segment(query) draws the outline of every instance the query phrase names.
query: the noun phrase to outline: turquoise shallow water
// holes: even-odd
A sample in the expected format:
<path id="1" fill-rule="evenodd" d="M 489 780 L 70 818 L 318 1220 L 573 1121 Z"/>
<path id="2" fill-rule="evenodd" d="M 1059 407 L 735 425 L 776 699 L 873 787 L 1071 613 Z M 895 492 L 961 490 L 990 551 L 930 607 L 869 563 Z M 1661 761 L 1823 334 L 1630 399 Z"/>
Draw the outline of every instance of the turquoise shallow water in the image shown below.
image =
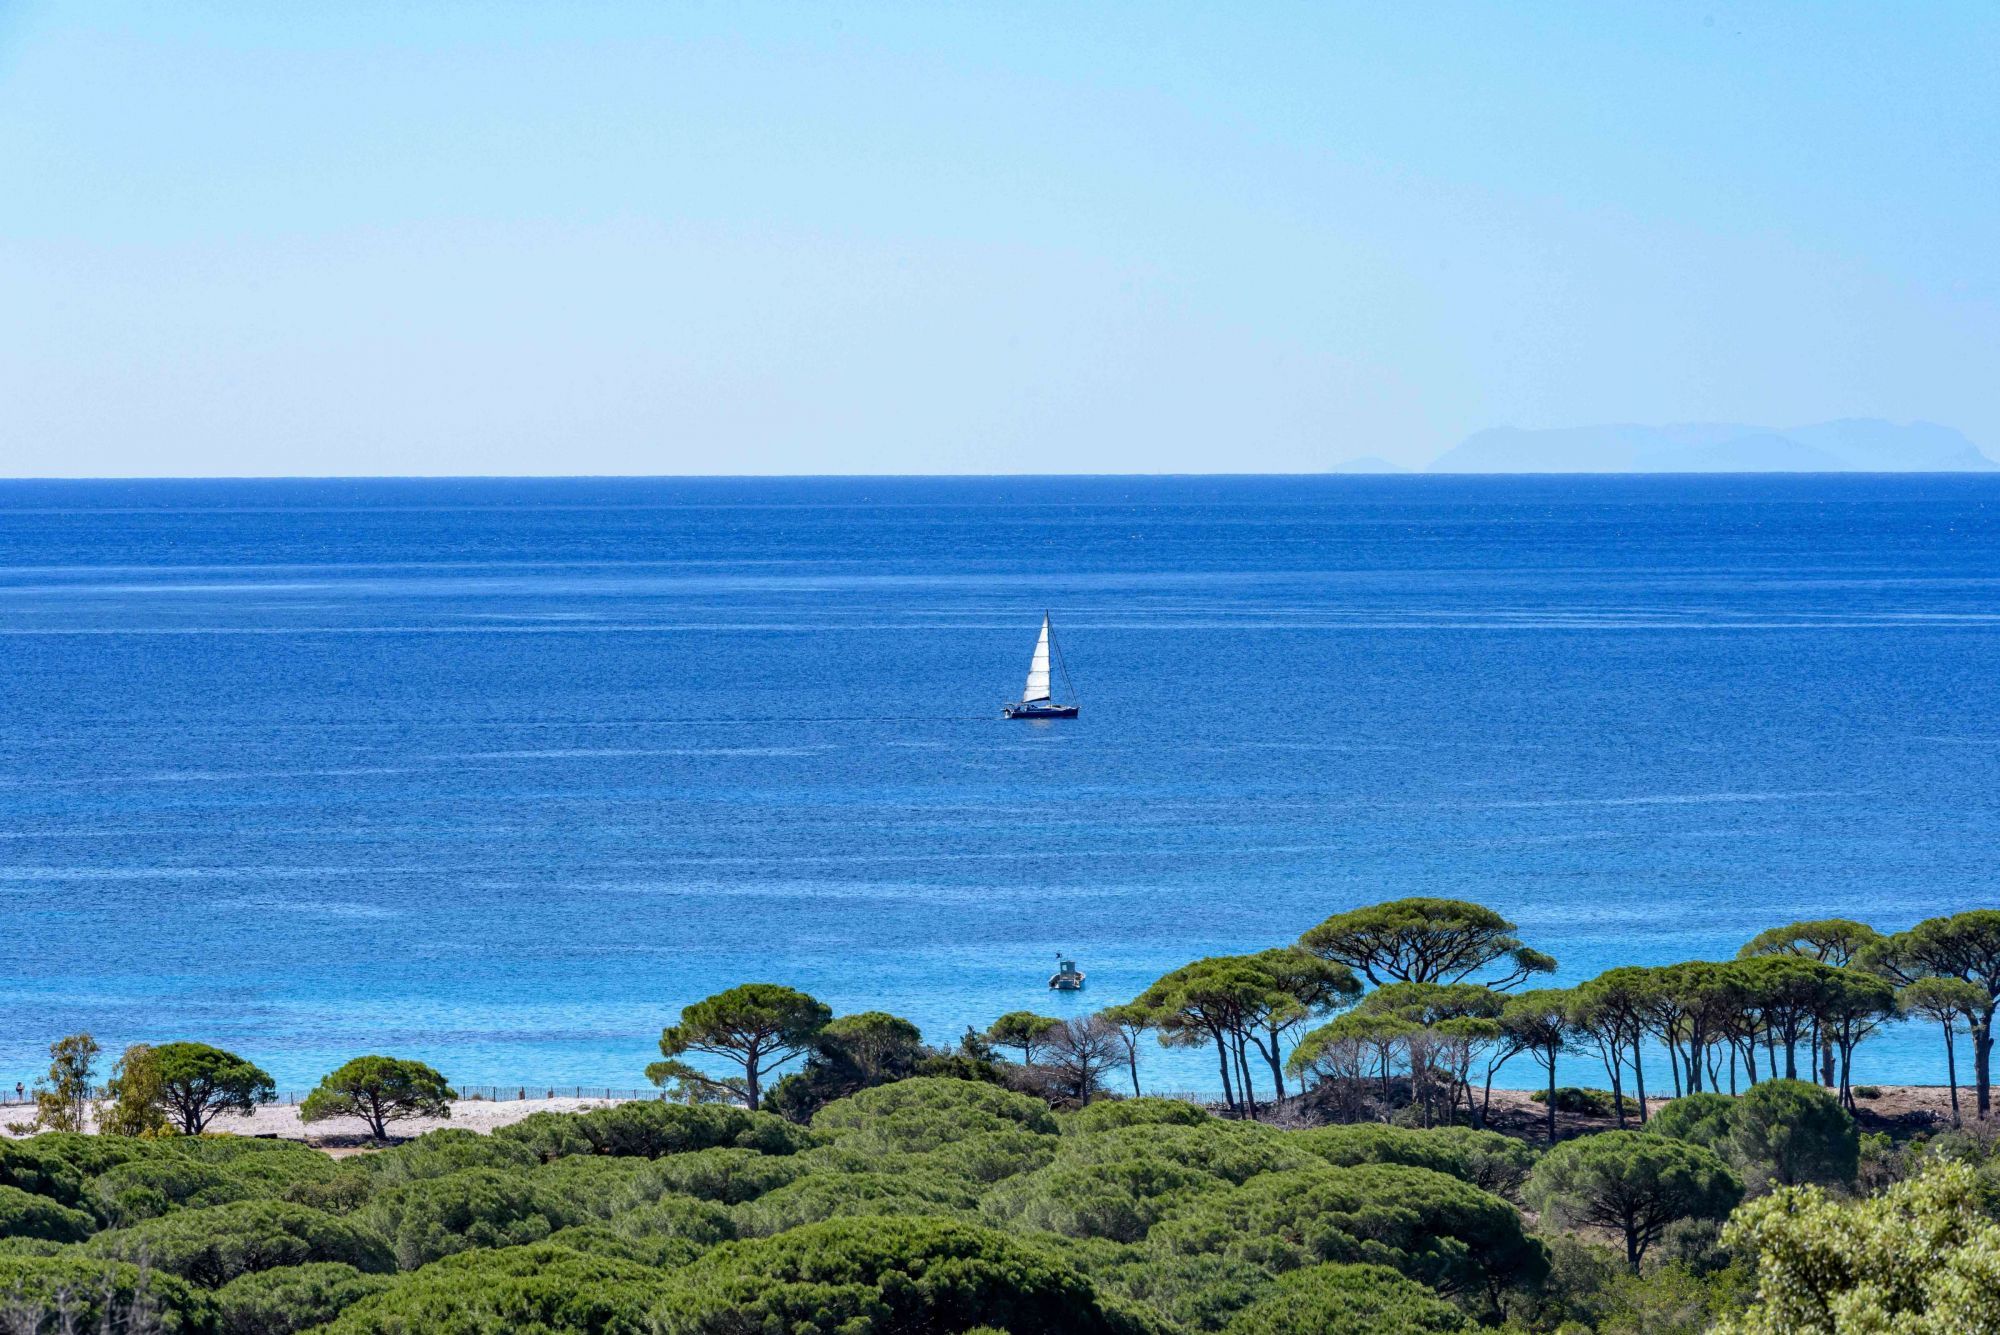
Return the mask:
<path id="1" fill-rule="evenodd" d="M 839 1007 L 907 1013 L 938 1041 L 1011 1008 L 1107 1004 L 1192 956 L 1283 943 L 1333 910 L 1406 893 L 1465 895 L 1501 908 L 1575 980 L 1613 963 L 1725 956 L 1756 930 L 1801 916 L 1854 915 L 1884 926 L 1998 901 L 2000 478 L 1419 478 L 138 483 L 0 483 L 0 1076 L 31 1077 L 50 1037 L 87 1026 L 105 1043 L 195 1035 L 241 1049 L 293 1087 L 363 1049 L 422 1055 L 462 1081 L 633 1084 L 679 1005 L 735 980 L 802 985 Z M 1044 607 L 1052 608 L 1084 708 L 1074 724 L 1003 723 Z M 1929 1031 L 1891 1034 L 1863 1049 L 1858 1079 L 1941 1079 Z M 1042 985 L 1059 949 L 1091 973 L 1081 1000 L 1052 998 Z M 1153 1078 L 1172 1087 L 1207 1084 L 1208 1059 L 1154 1055 Z"/>

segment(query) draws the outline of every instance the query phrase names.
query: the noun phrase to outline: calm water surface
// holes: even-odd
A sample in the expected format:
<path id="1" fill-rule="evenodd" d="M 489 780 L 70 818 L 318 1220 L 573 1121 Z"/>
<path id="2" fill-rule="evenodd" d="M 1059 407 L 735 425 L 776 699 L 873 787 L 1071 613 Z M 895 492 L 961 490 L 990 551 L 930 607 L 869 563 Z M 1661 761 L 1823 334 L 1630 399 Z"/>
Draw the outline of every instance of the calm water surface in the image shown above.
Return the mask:
<path id="1" fill-rule="evenodd" d="M 677 1007 L 729 983 L 762 978 L 807 988 L 841 1009 L 890 1008 L 940 1040 L 1024 1005 L 1061 1012 L 1122 999 L 1189 957 L 1286 942 L 1333 910 L 1407 893 L 1474 897 L 1506 912 L 1577 981 L 1610 964 L 1727 956 L 1756 930 L 1803 916 L 1854 915 L 1884 927 L 1994 902 L 2000 819 L 2000 478 L 1523 479 L 1426 478 L 138 483 L 0 483 L 0 1076 L 31 1078 L 51 1037 L 87 1026 L 106 1044 L 194 1035 L 244 1051 L 292 1087 L 367 1049 L 422 1056 L 463 1081 L 634 1083 Z M 1074 724 L 1003 723 L 1045 607 L 1052 609 L 1084 709 Z M 1928 1029 L 1864 1048 L 1860 1079 L 1941 1079 Z M 1042 985 L 1059 949 L 1090 971 L 1082 999 L 1052 998 Z M 1156 1054 L 1156 1079 L 1202 1086 L 1209 1060 Z"/>

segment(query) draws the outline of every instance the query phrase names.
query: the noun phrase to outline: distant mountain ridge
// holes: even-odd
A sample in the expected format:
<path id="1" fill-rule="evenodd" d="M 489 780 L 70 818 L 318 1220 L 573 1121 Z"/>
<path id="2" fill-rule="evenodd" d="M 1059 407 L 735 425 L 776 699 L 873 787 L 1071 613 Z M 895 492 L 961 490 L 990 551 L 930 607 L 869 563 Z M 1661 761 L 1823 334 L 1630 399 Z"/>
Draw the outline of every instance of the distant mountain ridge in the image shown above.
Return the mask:
<path id="1" fill-rule="evenodd" d="M 1844 419 L 1778 431 L 1744 424 L 1694 423 L 1657 426 L 1618 424 L 1544 430 L 1503 427 L 1477 432 L 1436 459 L 1426 471 L 1437 473 L 1593 473 L 1923 471 L 1962 472 L 2000 470 L 1997 463 L 1957 430 L 1925 421 L 1901 424 L 1878 419 Z"/>

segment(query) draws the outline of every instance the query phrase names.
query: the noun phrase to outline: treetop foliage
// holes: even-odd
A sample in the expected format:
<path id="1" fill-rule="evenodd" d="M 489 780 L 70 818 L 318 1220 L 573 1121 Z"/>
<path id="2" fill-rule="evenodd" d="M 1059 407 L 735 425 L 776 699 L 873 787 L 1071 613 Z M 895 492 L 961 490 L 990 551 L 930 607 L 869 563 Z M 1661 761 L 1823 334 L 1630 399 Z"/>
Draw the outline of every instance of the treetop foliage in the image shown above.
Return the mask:
<path id="1" fill-rule="evenodd" d="M 1527 1235 L 1518 1211 L 1500 1199 L 1458 1180 L 1423 1168 L 1396 1164 L 1369 1164 L 1343 1168 L 1324 1166 L 1258 1175 L 1236 1191 L 1203 1197 L 1153 1227 L 1148 1245 L 1179 1254 L 1217 1254 L 1250 1261 L 1277 1272 L 1325 1262 L 1360 1262 L 1386 1265 L 1447 1295 L 1475 1294 L 1537 1278 L 1548 1267 L 1544 1247 Z"/>
<path id="2" fill-rule="evenodd" d="M 1529 949 L 1515 936 L 1516 926 L 1493 910 L 1465 901 L 1435 898 L 1407 898 L 1335 914 L 1302 935 L 1298 944 L 1306 950 L 1354 970 L 1378 987 L 1388 982 L 1457 983 L 1497 964 L 1500 975 L 1488 985 L 1506 988 L 1536 973 L 1552 972 L 1556 961 Z"/>
<path id="3" fill-rule="evenodd" d="M 1571 1226 L 1603 1227 L 1624 1236 L 1628 1264 L 1636 1271 L 1647 1249 L 1657 1242 L 1671 1223 L 1690 1218 L 1724 1219 L 1742 1197 L 1742 1184 L 1714 1153 L 1695 1145 L 1646 1132 L 1613 1131 L 1569 1141 L 1553 1148 L 1535 1165 L 1523 1188 L 1525 1198 L 1542 1214 Z"/>
<path id="4" fill-rule="evenodd" d="M 448 1119 L 455 1094 L 441 1074 L 422 1062 L 376 1055 L 354 1058 L 324 1077 L 300 1107 L 301 1121 L 310 1122 L 338 1116 L 352 1116 L 364 1119 L 377 1139 L 386 1139 L 388 1123 L 418 1116 Z"/>
<path id="5" fill-rule="evenodd" d="M 276 1096 L 273 1081 L 265 1071 L 237 1055 L 206 1044 L 194 1042 L 171 1042 L 152 1048 L 151 1056 L 161 1099 L 167 1113 L 184 1135 L 199 1135 L 219 1115 L 229 1113 L 247 1115 Z"/>
<path id="6" fill-rule="evenodd" d="M 1387 1266 L 1358 1264 L 1322 1264 L 1282 1275 L 1269 1295 L 1243 1309 L 1225 1328 L 1227 1335 L 1409 1335 L 1470 1335 L 1477 1329 L 1462 1310 Z"/>
<path id="7" fill-rule="evenodd" d="M 1049 1252 L 990 1228 L 946 1218 L 833 1219 L 768 1238 L 723 1245 L 674 1276 L 657 1316 L 661 1335 L 720 1335 L 724 1332 L 806 1330 L 877 1335 L 908 1329 L 963 1333 L 988 1325 L 1016 1335 L 1143 1335 L 1157 1326 L 1105 1303 L 1086 1279 Z"/>

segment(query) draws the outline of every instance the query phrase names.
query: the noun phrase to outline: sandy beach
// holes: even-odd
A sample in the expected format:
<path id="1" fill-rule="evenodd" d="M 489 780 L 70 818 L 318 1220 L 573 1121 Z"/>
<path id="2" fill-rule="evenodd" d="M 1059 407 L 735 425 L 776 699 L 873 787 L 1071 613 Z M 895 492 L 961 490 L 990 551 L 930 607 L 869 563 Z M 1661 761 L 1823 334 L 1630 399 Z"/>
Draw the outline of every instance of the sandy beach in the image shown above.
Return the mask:
<path id="1" fill-rule="evenodd" d="M 301 1141 L 336 1153 L 374 1145 L 365 1123 L 360 1118 L 333 1118 L 309 1124 L 300 1121 L 297 1107 L 283 1103 L 263 1106 L 250 1116 L 222 1115 L 209 1126 L 212 1133 L 269 1137 Z M 413 1118 L 392 1124 L 394 1139 L 412 1138 L 438 1128 L 455 1127 L 485 1134 L 539 1112 L 580 1112 L 632 1100 L 597 1098 L 556 1097 L 519 1100 L 460 1100 L 453 1103 L 450 1118 Z M 1911 1131 L 1949 1126 L 1950 1108 L 1948 1091 L 1942 1086 L 1880 1086 L 1877 1098 L 1857 1100 L 1857 1113 L 1862 1129 Z M 1545 1109 L 1524 1090 L 1495 1089 L 1490 1114 L 1492 1128 L 1532 1138 L 1540 1135 Z M 1565 1135 L 1614 1126 L 1613 1120 L 1561 1112 L 1557 1122 Z M 32 1105 L 0 1104 L 0 1135 L 21 1135 L 11 1124 L 32 1118 Z M 1969 1123 L 1975 1108 L 1972 1090 L 1959 1088 L 1961 1114 Z M 1670 1100 L 1649 1096 L 1648 1107 L 1654 1112 Z"/>
<path id="2" fill-rule="evenodd" d="M 298 1108 L 287 1103 L 262 1106 L 249 1116 L 221 1115 L 210 1126 L 211 1133 L 271 1137 L 301 1141 L 329 1148 L 369 1144 L 370 1138 L 367 1124 L 359 1118 L 332 1118 L 309 1124 L 300 1121 Z M 413 1118 L 391 1124 L 395 1138 L 413 1137 L 438 1128 L 455 1127 L 483 1133 L 521 1120 L 535 1112 L 582 1112 L 626 1100 L 559 1097 L 506 1101 L 462 1100 L 452 1103 L 450 1118 Z M 32 1105 L 10 1104 L 0 1109 L 0 1123 L 13 1123 L 33 1118 Z M 20 1134 L 7 1125 L 6 1135 Z"/>

